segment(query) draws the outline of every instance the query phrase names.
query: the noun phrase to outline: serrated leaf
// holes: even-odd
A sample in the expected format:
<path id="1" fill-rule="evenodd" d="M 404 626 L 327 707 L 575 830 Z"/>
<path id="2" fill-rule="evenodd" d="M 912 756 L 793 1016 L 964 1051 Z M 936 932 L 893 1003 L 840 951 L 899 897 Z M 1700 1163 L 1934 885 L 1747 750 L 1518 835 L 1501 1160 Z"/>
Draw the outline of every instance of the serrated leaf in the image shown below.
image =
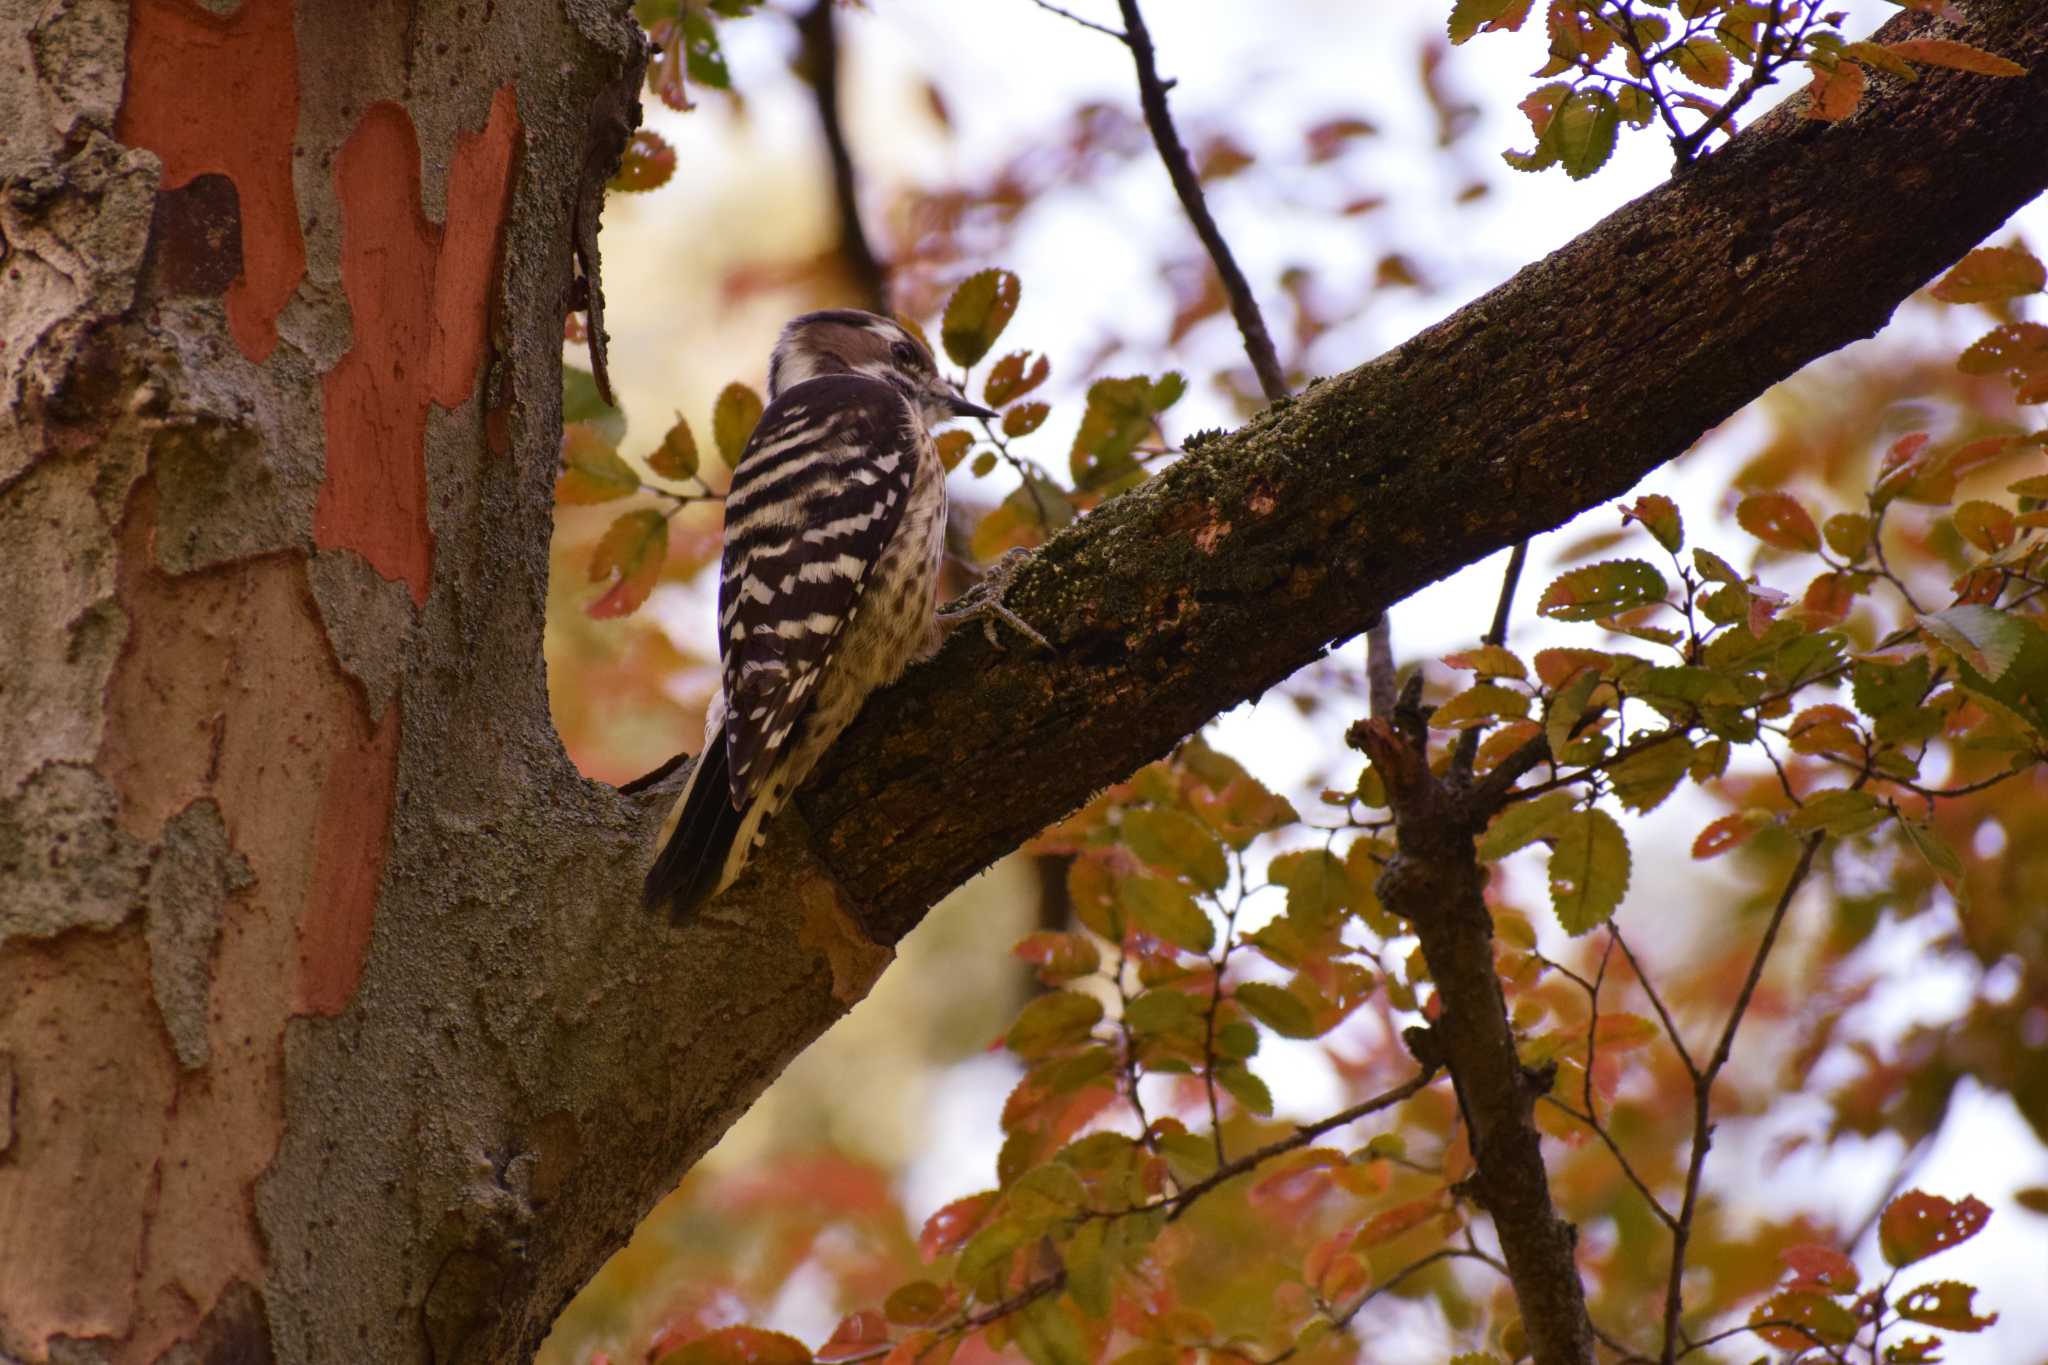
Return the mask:
<path id="1" fill-rule="evenodd" d="M 1607 771 L 1613 792 L 1624 807 L 1645 814 L 1660 805 L 1686 776 L 1692 759 L 1692 747 L 1682 734 L 1645 747 L 1609 767 Z"/>
<path id="2" fill-rule="evenodd" d="M 1813 553 L 1821 548 L 1821 537 L 1811 517 L 1797 499 L 1783 493 L 1765 493 L 1745 497 L 1737 507 L 1737 521 L 1745 530 L 1766 544 L 1785 550 Z"/>
<path id="3" fill-rule="evenodd" d="M 1525 681 L 1529 675 L 1526 666 L 1518 656 L 1501 646 L 1485 645 L 1445 655 L 1442 661 L 1449 667 L 1472 671 L 1482 678 L 1506 677 Z"/>
<path id="4" fill-rule="evenodd" d="M 1452 697 L 1436 708 L 1430 718 L 1430 726 L 1440 729 L 1463 729 L 1504 719 L 1518 719 L 1527 715 L 1531 699 L 1525 692 L 1497 684 L 1481 682 Z"/>
<path id="5" fill-rule="evenodd" d="M 1844 60 L 1836 63 L 1831 69 L 1816 63 L 1809 63 L 1812 78 L 1806 92 L 1807 102 L 1802 111 L 1805 118 L 1819 121 L 1836 122 L 1848 118 L 1859 105 L 1867 84 L 1867 76 L 1864 68 L 1856 62 Z"/>
<path id="6" fill-rule="evenodd" d="M 1163 878 L 1146 875 L 1119 877 L 1117 884 L 1118 903 L 1130 920 L 1153 937 L 1196 953 L 1207 953 L 1214 944 L 1214 924 L 1185 888 Z"/>
<path id="7" fill-rule="evenodd" d="M 1344 863 L 1325 849 L 1309 849 L 1283 854 L 1271 859 L 1268 870 L 1268 880 L 1287 889 L 1287 918 L 1306 930 L 1318 931 L 1336 924 L 1348 910 L 1351 880 Z"/>
<path id="8" fill-rule="evenodd" d="M 927 1261 L 957 1250 L 981 1228 L 998 1197 L 994 1191 L 988 1191 L 958 1199 L 941 1207 L 927 1219 L 919 1235 L 919 1250 Z"/>
<path id="9" fill-rule="evenodd" d="M 730 74 L 715 28 L 707 15 L 694 9 L 685 9 L 678 15 L 678 23 L 684 41 L 685 67 L 690 80 L 712 88 L 725 90 L 731 88 Z"/>
<path id="10" fill-rule="evenodd" d="M 686 420 L 679 415 L 661 443 L 647 458 L 650 469 L 659 476 L 676 481 L 689 480 L 695 476 L 699 467 L 699 454 L 694 435 Z"/>
<path id="11" fill-rule="evenodd" d="M 1094 1026 L 1103 1016 L 1102 1003 L 1093 996 L 1073 991 L 1056 991 L 1041 996 L 1026 1005 L 1005 1035 L 1005 1044 L 1020 1057 L 1035 1058 L 1087 1041 Z"/>
<path id="12" fill-rule="evenodd" d="M 640 485 L 638 476 L 593 426 L 579 422 L 565 429 L 563 437 L 563 470 L 556 482 L 555 497 L 558 504 L 589 505 L 617 499 L 638 492 Z"/>
<path id="13" fill-rule="evenodd" d="M 1912 62 L 1996 77 L 2014 77 L 2026 75 L 2028 69 L 2007 59 L 1958 41 L 1942 39 L 1911 39 L 1884 44 L 1891 53 Z"/>
<path id="14" fill-rule="evenodd" d="M 1284 988 L 1261 982 L 1243 982 L 1233 988 L 1232 995 L 1251 1015 L 1282 1036 L 1299 1039 L 1314 1038 L 1320 1034 L 1308 1006 Z"/>
<path id="15" fill-rule="evenodd" d="M 1794 1277 L 1787 1287 L 1796 1290 L 1818 1291 L 1833 1295 L 1854 1293 L 1860 1285 L 1860 1274 L 1850 1258 L 1834 1248 L 1812 1243 L 1801 1243 L 1780 1250 L 1780 1259 L 1792 1270 Z"/>
<path id="16" fill-rule="evenodd" d="M 1554 141 L 1557 159 L 1572 180 L 1585 180 L 1603 167 L 1615 149 L 1621 113 L 1612 96 L 1600 89 L 1579 89 L 1566 99 L 1552 120 L 1546 139 Z"/>
<path id="17" fill-rule="evenodd" d="M 1499 0 L 1455 0 L 1447 22 L 1447 31 L 1450 42 L 1455 46 L 1466 42 L 1486 25 L 1504 17 L 1511 8 L 1519 7 L 1525 14 L 1529 6 L 1528 0 Z"/>
<path id="18" fill-rule="evenodd" d="M 1983 605 L 1964 605 L 1918 616 L 1919 624 L 1942 643 L 1953 650 L 1986 678 L 1994 682 L 2010 667 L 2026 644 L 2027 636 L 2025 624 L 2008 613 Z"/>
<path id="19" fill-rule="evenodd" d="M 2023 247 L 1986 247 L 1972 250 L 1933 285 L 1930 291 L 1936 298 L 1949 303 L 1976 303 L 1996 301 L 2041 292 L 2048 284 L 2048 274 L 2041 261 Z"/>
<path id="20" fill-rule="evenodd" d="M 1879 1220 L 1880 1248 L 1887 1262 L 1895 1268 L 1903 1268 L 1969 1240 L 1982 1230 L 1991 1215 L 1991 1209 L 1972 1195 L 1957 1202 L 1914 1189 L 1899 1195 L 1887 1204 Z"/>
<path id="21" fill-rule="evenodd" d="M 1851 789 L 1832 789 L 1814 794 L 1786 817 L 1786 827 L 1800 832 L 1821 831 L 1837 837 L 1847 837 L 1872 827 L 1886 819 L 1889 813 L 1870 792 Z"/>
<path id="22" fill-rule="evenodd" d="M 1141 993 L 1131 999 L 1125 1007 L 1123 1023 L 1138 1034 L 1161 1035 L 1190 1026 L 1197 1020 L 1197 1012 L 1193 1000 L 1182 991 L 1165 985 Z"/>
<path id="23" fill-rule="evenodd" d="M 1007 270 L 992 268 L 972 274 L 957 287 L 947 302 L 941 322 L 941 342 L 949 358 L 965 368 L 978 363 L 990 350 L 1014 314 L 1022 292 L 1018 277 Z"/>
<path id="24" fill-rule="evenodd" d="M 885 1300 L 882 1311 L 889 1321 L 907 1325 L 927 1325 L 944 1316 L 950 1306 L 950 1298 L 942 1287 L 930 1280 L 917 1280 L 901 1285 L 890 1293 Z"/>
<path id="25" fill-rule="evenodd" d="M 1612 816 L 1598 809 L 1575 811 L 1559 820 L 1548 871 L 1552 902 L 1562 927 L 1575 938 L 1610 919 L 1626 891 L 1630 876 L 1630 853 L 1625 835 Z"/>
<path id="26" fill-rule="evenodd" d="M 594 583 L 616 576 L 614 585 L 585 608 L 590 617 L 602 619 L 628 615 L 645 601 L 659 577 L 668 549 L 668 520 L 655 509 L 640 509 L 622 514 L 609 527 L 596 545 L 588 573 Z"/>
<path id="27" fill-rule="evenodd" d="M 1626 559 L 1600 562 L 1568 571 L 1548 585 L 1538 603 L 1537 613 L 1555 619 L 1569 621 L 1591 621 L 1663 600 L 1667 590 L 1666 580 L 1652 565 L 1643 560 Z"/>
<path id="28" fill-rule="evenodd" d="M 1243 1108 L 1253 1114 L 1263 1117 L 1270 1116 L 1273 1110 L 1273 1102 L 1270 1090 L 1260 1077 L 1238 1062 L 1217 1066 L 1213 1073 L 1217 1083 Z"/>
<path id="29" fill-rule="evenodd" d="M 1545 721 L 1546 740 L 1554 760 L 1560 761 L 1570 744 L 1575 730 L 1590 705 L 1593 694 L 1601 685 L 1601 677 L 1590 669 L 1571 678 L 1552 698 L 1547 709 Z"/>
<path id="30" fill-rule="evenodd" d="M 736 468 L 763 411 L 763 403 L 759 395 L 748 386 L 736 382 L 727 385 L 715 400 L 712 419 L 714 443 L 727 468 Z"/>
<path id="31" fill-rule="evenodd" d="M 1718 90 L 1728 88 L 1733 72 L 1733 61 L 1728 49 L 1713 37 L 1701 35 L 1686 40 L 1672 55 L 1672 61 L 1685 78 L 1702 87 Z"/>
<path id="32" fill-rule="evenodd" d="M 1671 499 L 1662 495 L 1651 494 L 1641 496 L 1632 504 L 1620 509 L 1624 520 L 1641 524 L 1668 551 L 1676 553 L 1683 545 L 1683 526 L 1679 509 Z"/>
<path id="33" fill-rule="evenodd" d="M 1573 809 L 1576 799 L 1570 792 L 1559 790 L 1524 801 L 1512 802 L 1501 810 L 1478 843 L 1475 854 L 1483 861 L 1496 861 L 1554 832 L 1559 824 Z"/>
<path id="34" fill-rule="evenodd" d="M 1190 816 L 1175 810 L 1160 808 L 1141 808 L 1124 811 L 1120 827 L 1124 842 L 1138 856 L 1154 866 L 1185 875 L 1197 885 L 1209 890 L 1220 888 L 1228 880 L 1228 867 L 1221 845 L 1208 828 Z"/>

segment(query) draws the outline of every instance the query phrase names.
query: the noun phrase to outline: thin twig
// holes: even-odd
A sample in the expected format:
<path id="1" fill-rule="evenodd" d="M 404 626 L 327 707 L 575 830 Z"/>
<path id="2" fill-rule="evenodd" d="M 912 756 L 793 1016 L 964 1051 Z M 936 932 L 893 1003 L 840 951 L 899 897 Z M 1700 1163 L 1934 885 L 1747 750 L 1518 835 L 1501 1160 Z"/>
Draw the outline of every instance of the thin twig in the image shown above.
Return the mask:
<path id="1" fill-rule="evenodd" d="M 1128 43 L 1127 35 L 1121 31 L 1107 25 L 1082 17 L 1046 0 L 1032 0 L 1038 7 L 1081 26 L 1109 36 L 1120 42 Z"/>
<path id="2" fill-rule="evenodd" d="M 1730 1058 L 1736 1034 L 1756 990 L 1789 908 L 1810 870 L 1826 834 L 1818 830 L 1807 837 L 1798 860 L 1773 909 L 1742 986 L 1711 1057 L 1694 1085 L 1694 1129 L 1683 1198 L 1672 1240 L 1671 1265 L 1667 1282 L 1662 1355 L 1663 1365 L 1672 1365 L 1678 1357 L 1680 1326 L 1683 1305 L 1682 1282 L 1688 1241 L 1696 1211 L 1706 1157 L 1711 1145 L 1710 1103 L 1713 1085 Z"/>
<path id="3" fill-rule="evenodd" d="M 1515 545 L 1508 560 L 1490 628 L 1482 638 L 1484 645 L 1502 647 L 1506 642 L 1513 599 L 1527 559 L 1529 542 L 1523 540 Z M 1480 727 L 1473 726 L 1460 735 L 1452 757 L 1453 779 L 1461 781 L 1470 778 L 1480 739 Z"/>
<path id="4" fill-rule="evenodd" d="M 1167 105 L 1167 87 L 1158 74 L 1152 41 L 1136 0 L 1118 0 L 1126 31 L 1121 36 L 1134 58 L 1144 117 L 1180 202 L 1217 271 L 1252 366 L 1269 403 L 1288 396 L 1289 389 L 1264 319 L 1248 282 L 1210 212 L 1203 189 Z"/>

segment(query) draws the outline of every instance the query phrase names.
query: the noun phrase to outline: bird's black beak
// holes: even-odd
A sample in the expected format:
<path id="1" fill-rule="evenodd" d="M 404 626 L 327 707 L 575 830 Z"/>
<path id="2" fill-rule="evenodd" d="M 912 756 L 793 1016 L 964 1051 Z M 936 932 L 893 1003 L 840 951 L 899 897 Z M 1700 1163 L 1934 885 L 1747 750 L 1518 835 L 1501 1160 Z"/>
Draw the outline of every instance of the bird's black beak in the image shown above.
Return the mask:
<path id="1" fill-rule="evenodd" d="M 998 415 L 995 411 L 976 404 L 957 394 L 948 394 L 945 400 L 956 416 L 980 418 L 985 420 L 994 419 Z"/>

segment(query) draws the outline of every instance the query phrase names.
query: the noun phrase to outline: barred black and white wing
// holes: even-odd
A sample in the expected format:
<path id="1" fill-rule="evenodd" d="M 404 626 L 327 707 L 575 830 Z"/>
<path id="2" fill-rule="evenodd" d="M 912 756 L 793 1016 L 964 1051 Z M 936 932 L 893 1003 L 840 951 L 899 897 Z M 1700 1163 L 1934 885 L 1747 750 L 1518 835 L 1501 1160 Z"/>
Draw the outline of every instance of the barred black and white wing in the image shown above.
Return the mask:
<path id="1" fill-rule="evenodd" d="M 719 622 L 727 714 L 725 730 L 730 789 L 736 808 L 753 797 L 802 718 L 861 599 L 867 578 L 900 525 L 917 465 L 920 432 L 905 400 L 887 383 L 857 375 L 832 375 L 798 384 L 770 404 L 744 454 L 728 494 Z"/>
<path id="2" fill-rule="evenodd" d="M 795 384 L 769 403 L 744 451 L 727 494 L 719 618 L 724 708 L 722 732 L 712 734 L 681 801 L 677 827 L 649 873 L 645 895 L 650 908 L 668 904 L 679 917 L 735 877 L 769 801 L 788 792 L 762 790 L 778 777 L 778 763 L 801 739 L 804 719 L 857 611 L 872 571 L 899 529 L 916 474 L 922 435 L 916 414 L 891 384 L 856 374 L 833 374 Z M 780 778 L 792 786 L 801 773 Z"/>

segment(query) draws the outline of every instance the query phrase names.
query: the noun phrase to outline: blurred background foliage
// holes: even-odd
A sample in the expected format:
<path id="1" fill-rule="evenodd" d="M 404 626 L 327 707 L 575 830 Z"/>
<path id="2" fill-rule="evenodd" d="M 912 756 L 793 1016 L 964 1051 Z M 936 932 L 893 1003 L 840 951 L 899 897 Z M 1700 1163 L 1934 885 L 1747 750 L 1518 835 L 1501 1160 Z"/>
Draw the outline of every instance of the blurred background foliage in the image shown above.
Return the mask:
<path id="1" fill-rule="evenodd" d="M 1186 224 L 1143 127 L 1124 48 L 1031 0 L 640 0 L 657 47 L 642 138 L 604 217 L 613 409 L 580 374 L 591 362 L 572 323 L 568 415 L 589 433 L 557 513 L 547 650 L 555 722 L 588 775 L 621 783 L 698 744 L 717 665 L 711 632 L 719 535 L 716 501 L 780 323 L 816 306 L 888 307 L 941 336 L 941 310 L 963 281 L 999 265 L 1022 287 L 999 344 L 964 373 L 979 394 L 1013 348 L 1049 360 L 1049 376 L 999 424 L 949 448 L 961 575 L 1149 474 L 1198 429 L 1233 426 L 1264 403 L 1214 272 Z M 1973 1279 L 2006 1317 L 1997 1332 L 1951 1342 L 1949 1360 L 2039 1359 L 2048 1308 L 2024 1292 L 2048 1254 L 2048 784 L 2038 769 L 1917 812 L 1955 853 L 1957 876 L 1880 841 L 1845 839 L 1799 904 L 1744 1026 L 1692 1256 L 1722 1305 L 1753 1303 L 1781 1279 L 1783 1248 L 1824 1242 L 1869 1263 L 1876 1212 L 1905 1186 L 1984 1198 L 1999 1215 L 1944 1271 Z M 1504 156 L 1544 130 L 1524 99 L 1558 40 L 1541 22 L 1452 48 L 1479 23 L 1470 0 L 1155 0 L 1150 18 L 1184 140 L 1268 319 L 1290 385 L 1356 365 L 1465 302 L 1668 174 L 1671 150 L 1653 135 L 1532 175 Z M 1026 934 L 1076 932 L 1068 831 L 969 883 L 930 915 L 871 997 L 785 1073 L 564 1314 L 542 1357 L 551 1365 L 651 1361 L 716 1327 L 764 1323 L 819 1346 L 842 1320 L 930 1273 L 931 1214 L 995 1181 L 1005 1102 L 1029 1063 L 997 1045 L 1047 983 L 1007 950 Z M 1789 491 L 1820 520 L 1861 510 L 1887 450 L 1917 431 L 1948 449 L 2038 429 L 2022 377 L 1956 360 L 1985 329 L 2025 318 L 2024 296 L 1910 303 L 1884 335 L 1828 359 L 1763 398 L 1639 489 L 1682 508 L 1689 537 L 1798 601 L 1813 567 L 1736 517 L 1744 498 Z M 1753 753 L 1629 823 L 1634 871 L 1619 919 L 1671 1010 L 1690 1021 L 1726 1012 L 1799 841 L 1774 828 L 1712 862 L 1689 856 L 1704 826 L 1770 800 L 1782 774 Z M 1344 729 L 1364 711 L 1364 654 L 1354 643 L 1209 728 L 1207 743 L 1300 813 L 1251 845 L 1254 866 L 1371 824 Z M 1203 1202 L 1159 1244 L 1214 1340 L 1256 1338 L 1305 1293 L 1299 1250 L 1341 1228 L 1325 1182 L 1274 1180 L 1241 1197 Z M 1387 925 L 1365 991 L 1314 1037 L 1267 1033 L 1259 1058 L 1272 1116 L 1233 1099 L 1220 1114 L 1235 1152 L 1385 1088 L 1406 1060 L 1398 1034 L 1428 992 L 1397 926 Z M 1547 1124 L 1555 1196 L 1584 1229 L 1596 1318 L 1627 1323 L 1662 1287 L 1664 1235 L 1600 1143 L 1563 1118 Z M 1983 552 L 1956 508 L 2045 469 L 2038 444 L 2017 442 L 1886 524 L 1887 573 L 1927 611 L 1948 605 Z M 1373 1309 L 1370 1361 L 1439 1361 L 1452 1351 L 1511 1350 L 1512 1301 L 1499 1278 L 1440 1264 Z M 1613 1131 L 1655 1188 L 1682 1175 L 1690 1117 L 1676 1060 L 1640 1037 L 1604 1056 Z M 1345 1196 L 1449 1217 L 1438 1193 L 1460 1163 L 1455 1106 L 1441 1087 L 1406 1102 Z M 1398 656 L 1442 703 L 1471 682 L 1441 658 L 1485 632 L 1502 575 L 1498 558 L 1432 588 L 1393 614 Z M 1536 593 L 1560 574 L 1649 544 L 1609 507 L 1534 546 L 1512 645 L 1616 648 L 1617 635 L 1535 616 Z M 1600 937 L 1569 938 L 1551 916 L 1541 867 L 1502 862 L 1495 909 L 1539 955 L 1591 975 Z M 1516 1023 L 1584 1024 L 1583 994 L 1557 973 L 1524 983 Z M 1383 1227 L 1364 1255 L 1376 1282 L 1447 1232 Z M 1872 600 L 1836 620 L 1867 651 L 1898 612 Z M 1167 1113 L 1201 1110 L 1200 1085 L 1161 1073 L 1144 1083 Z M 1920 776 L 1960 783 L 1992 760 L 1945 748 Z M 1865 0 L 1840 6 L 1844 34 L 1866 35 L 1892 8 Z M 2044 239 L 2038 204 L 1998 240 Z M 1252 898 L 1243 929 L 1274 921 L 1278 898 Z M 1113 25 L 1115 6 L 1075 3 L 1081 16 Z M 1261 884 L 1232 865 L 1240 897 Z M 975 1337 L 962 1360 L 998 1351 Z"/>

